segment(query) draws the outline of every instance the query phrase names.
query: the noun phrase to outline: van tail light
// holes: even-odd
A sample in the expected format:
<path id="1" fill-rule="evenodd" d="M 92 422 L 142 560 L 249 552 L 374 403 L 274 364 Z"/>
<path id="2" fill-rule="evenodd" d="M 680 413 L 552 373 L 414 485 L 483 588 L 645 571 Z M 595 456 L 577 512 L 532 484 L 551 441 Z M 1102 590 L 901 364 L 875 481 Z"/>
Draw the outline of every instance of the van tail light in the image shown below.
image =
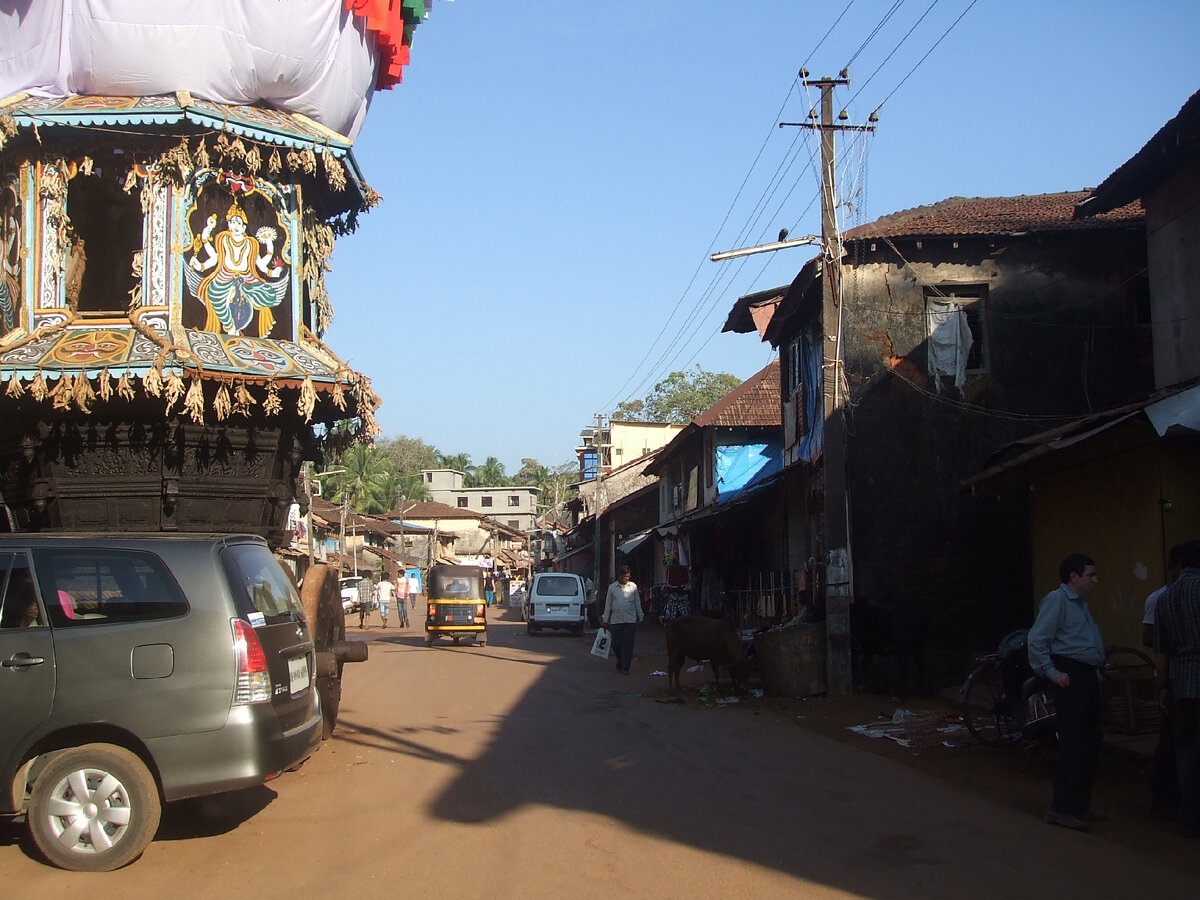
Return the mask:
<path id="1" fill-rule="evenodd" d="M 272 696 L 270 677 L 267 666 L 266 656 L 259 640 L 252 627 L 240 619 L 232 619 L 235 655 L 237 660 L 237 680 L 234 698 L 234 705 L 242 705 L 270 701 Z"/>

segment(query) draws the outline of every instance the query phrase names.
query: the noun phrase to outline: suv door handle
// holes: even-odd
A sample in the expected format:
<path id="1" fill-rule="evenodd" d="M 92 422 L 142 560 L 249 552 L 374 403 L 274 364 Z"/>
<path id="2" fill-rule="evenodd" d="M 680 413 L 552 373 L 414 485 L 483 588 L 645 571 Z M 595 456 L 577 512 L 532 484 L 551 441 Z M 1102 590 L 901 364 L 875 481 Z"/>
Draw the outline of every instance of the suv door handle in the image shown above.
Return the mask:
<path id="1" fill-rule="evenodd" d="M 44 664 L 45 659 L 41 657 L 36 657 L 25 655 L 15 655 L 0 662 L 0 666 L 7 668 L 21 668 Z"/>

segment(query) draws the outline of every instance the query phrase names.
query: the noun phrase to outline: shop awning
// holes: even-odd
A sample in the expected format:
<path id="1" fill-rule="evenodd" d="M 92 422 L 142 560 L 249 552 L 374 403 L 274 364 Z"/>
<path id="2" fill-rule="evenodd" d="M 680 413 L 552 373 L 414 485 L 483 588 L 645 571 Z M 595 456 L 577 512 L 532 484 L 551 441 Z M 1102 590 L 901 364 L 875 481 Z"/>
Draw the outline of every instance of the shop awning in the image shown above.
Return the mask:
<path id="1" fill-rule="evenodd" d="M 652 527 L 637 533 L 618 544 L 617 549 L 624 554 L 628 554 L 654 534 L 655 529 Z"/>
<path id="2" fill-rule="evenodd" d="M 1049 453 L 1081 443 L 1131 418 L 1143 415 L 1160 437 L 1166 437 L 1169 431 L 1200 432 L 1200 383 L 1191 383 L 1162 390 L 1138 402 L 1084 417 L 1057 428 L 1018 440 L 999 451 L 992 465 L 982 471 L 962 480 L 961 485 L 968 486 L 979 483 L 1015 468 L 1023 466 Z"/>

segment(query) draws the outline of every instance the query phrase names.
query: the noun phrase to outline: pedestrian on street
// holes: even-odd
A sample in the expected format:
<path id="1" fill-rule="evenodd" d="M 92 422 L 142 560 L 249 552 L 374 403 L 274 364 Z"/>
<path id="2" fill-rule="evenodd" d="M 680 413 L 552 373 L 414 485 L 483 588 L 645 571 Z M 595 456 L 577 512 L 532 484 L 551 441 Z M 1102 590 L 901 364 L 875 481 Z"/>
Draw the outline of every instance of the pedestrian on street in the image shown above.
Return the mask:
<path id="1" fill-rule="evenodd" d="M 1180 554 L 1180 574 L 1157 604 L 1155 630 L 1156 674 L 1161 704 L 1173 709 L 1176 760 L 1179 786 L 1179 824 L 1184 835 L 1200 839 L 1200 541 L 1188 541 Z"/>
<path id="2" fill-rule="evenodd" d="M 369 579 L 364 577 L 358 582 L 360 629 L 365 629 L 369 626 L 369 622 L 374 590 Z"/>
<path id="3" fill-rule="evenodd" d="M 407 578 L 404 572 L 398 572 L 396 578 L 396 596 L 398 627 L 403 628 L 408 628 L 410 621 L 409 611 L 410 607 L 408 593 Z"/>
<path id="4" fill-rule="evenodd" d="M 385 575 L 376 586 L 376 596 L 382 622 L 382 627 L 386 629 L 388 621 L 392 599 L 395 592 L 395 586 Z"/>
<path id="5" fill-rule="evenodd" d="M 1035 622 L 1028 634 L 1028 659 L 1033 671 L 1054 685 L 1059 742 L 1055 758 L 1052 807 L 1044 817 L 1046 823 L 1083 831 L 1089 828 L 1086 820 L 1100 820 L 1107 816 L 1091 807 L 1092 790 L 1102 742 L 1102 698 L 1099 672 L 1106 656 L 1100 632 L 1085 599 L 1099 581 L 1093 559 L 1077 552 L 1063 559 L 1059 572 L 1062 583 L 1042 599 Z"/>
<path id="6" fill-rule="evenodd" d="M 1175 750 L 1174 718 L 1170 703 L 1160 704 L 1158 737 L 1154 751 L 1151 775 L 1151 810 L 1153 814 L 1167 818 L 1177 818 L 1179 797 L 1178 777 Z M 1180 561 L 1185 545 L 1178 544 L 1170 548 L 1167 559 L 1167 574 L 1166 583 L 1147 597 L 1144 608 L 1142 641 L 1144 645 L 1152 649 L 1155 645 L 1156 617 L 1157 604 L 1180 574 Z"/>
<path id="7" fill-rule="evenodd" d="M 632 581 L 630 568 L 626 565 L 619 568 L 618 579 L 608 587 L 603 617 L 603 626 L 612 633 L 612 647 L 616 660 L 616 668 L 627 676 L 630 672 L 637 627 L 643 617 L 638 586 Z"/>

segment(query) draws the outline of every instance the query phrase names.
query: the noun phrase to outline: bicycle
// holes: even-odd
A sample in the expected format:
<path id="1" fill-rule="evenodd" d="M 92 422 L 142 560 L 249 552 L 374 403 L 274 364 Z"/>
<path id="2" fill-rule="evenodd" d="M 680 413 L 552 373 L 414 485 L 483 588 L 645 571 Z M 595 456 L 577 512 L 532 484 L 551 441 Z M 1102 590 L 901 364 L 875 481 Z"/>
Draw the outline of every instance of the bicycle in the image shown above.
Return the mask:
<path id="1" fill-rule="evenodd" d="M 982 744 L 1001 748 L 1032 744 L 1051 745 L 1057 739 L 1053 695 L 1047 682 L 1032 672 L 1027 657 L 1027 629 L 1019 629 L 1008 634 L 999 643 L 996 651 L 978 658 L 976 666 L 966 678 L 959 693 L 963 719 L 971 735 Z M 1146 667 L 1153 671 L 1154 661 L 1144 652 L 1132 647 L 1112 646 L 1106 648 L 1105 670 L 1123 670 Z"/>

